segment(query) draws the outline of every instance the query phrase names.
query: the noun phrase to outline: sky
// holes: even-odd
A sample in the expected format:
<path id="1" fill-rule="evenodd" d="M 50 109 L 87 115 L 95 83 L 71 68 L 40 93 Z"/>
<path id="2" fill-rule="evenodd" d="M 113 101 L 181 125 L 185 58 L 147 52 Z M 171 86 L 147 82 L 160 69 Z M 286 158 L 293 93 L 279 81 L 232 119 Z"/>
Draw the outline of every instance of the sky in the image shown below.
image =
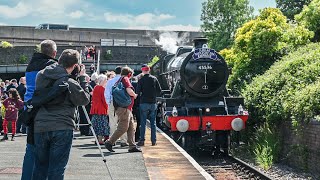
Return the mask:
<path id="1" fill-rule="evenodd" d="M 202 2 L 207 0 L 89 0 L 4 0 L 0 0 L 0 25 L 29 26 L 36 26 L 43 23 L 52 23 L 67 24 L 71 27 L 107 28 L 120 29 L 135 29 L 174 30 L 198 31 L 202 22 L 200 21 Z M 266 7 L 276 7 L 275 0 L 250 0 L 250 5 L 254 7 L 256 15 L 259 9 Z"/>

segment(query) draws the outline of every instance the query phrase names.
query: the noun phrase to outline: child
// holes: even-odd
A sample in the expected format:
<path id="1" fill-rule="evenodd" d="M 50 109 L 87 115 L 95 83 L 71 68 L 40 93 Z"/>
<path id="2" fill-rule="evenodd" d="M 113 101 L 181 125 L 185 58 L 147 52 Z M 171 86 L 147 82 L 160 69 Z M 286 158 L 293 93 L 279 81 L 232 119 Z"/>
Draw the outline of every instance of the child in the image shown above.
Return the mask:
<path id="1" fill-rule="evenodd" d="M 8 122 L 11 121 L 12 131 L 12 136 L 11 141 L 15 141 L 14 136 L 16 132 L 16 122 L 18 118 L 18 111 L 23 108 L 23 101 L 21 101 L 20 97 L 17 90 L 13 88 L 11 88 L 8 93 L 9 93 L 9 97 L 8 98 L 4 100 L 3 104 L 6 110 L 5 112 L 5 116 L 3 122 L 4 135 L 2 139 L 0 140 L 3 141 L 8 140 Z"/>

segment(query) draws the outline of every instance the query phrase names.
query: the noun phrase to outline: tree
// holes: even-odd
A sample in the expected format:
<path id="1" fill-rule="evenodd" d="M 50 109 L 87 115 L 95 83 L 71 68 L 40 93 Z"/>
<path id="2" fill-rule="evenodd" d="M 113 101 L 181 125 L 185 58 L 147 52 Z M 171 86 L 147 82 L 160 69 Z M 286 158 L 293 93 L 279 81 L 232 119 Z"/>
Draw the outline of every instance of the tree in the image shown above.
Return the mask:
<path id="1" fill-rule="evenodd" d="M 289 51 L 299 46 L 309 43 L 314 34 L 312 31 L 310 31 L 302 26 L 298 26 L 294 24 L 288 24 L 286 18 L 279 9 L 273 8 L 264 8 L 255 19 L 245 23 L 242 27 L 237 30 L 233 47 L 229 51 L 225 50 L 221 51 L 222 55 L 226 57 L 227 62 L 231 62 L 232 68 L 232 73 L 229 78 L 228 85 L 233 91 L 236 94 L 240 94 L 244 87 L 251 82 L 252 78 L 263 73 L 278 59 Z"/>
<path id="2" fill-rule="evenodd" d="M 308 5 L 311 1 L 312 0 L 276 0 L 277 8 L 279 8 L 286 17 L 291 20 L 294 20 L 294 16 L 297 14 L 299 14 L 302 10 L 304 6 L 304 5 Z"/>
<path id="3" fill-rule="evenodd" d="M 233 42 L 236 29 L 240 27 L 244 23 L 251 19 L 253 11 L 253 7 L 249 6 L 249 0 L 209 0 L 202 4 L 202 8 L 201 21 L 203 21 L 201 28 L 204 33 L 207 37 L 209 41 L 209 46 L 219 51 L 220 50 L 230 46 Z"/>
<path id="4" fill-rule="evenodd" d="M 320 0 L 312 0 L 312 2 L 307 6 L 305 6 L 305 7 L 301 13 L 295 16 L 295 18 L 298 23 L 303 25 L 315 33 L 314 41 L 319 41 L 320 39 Z"/>

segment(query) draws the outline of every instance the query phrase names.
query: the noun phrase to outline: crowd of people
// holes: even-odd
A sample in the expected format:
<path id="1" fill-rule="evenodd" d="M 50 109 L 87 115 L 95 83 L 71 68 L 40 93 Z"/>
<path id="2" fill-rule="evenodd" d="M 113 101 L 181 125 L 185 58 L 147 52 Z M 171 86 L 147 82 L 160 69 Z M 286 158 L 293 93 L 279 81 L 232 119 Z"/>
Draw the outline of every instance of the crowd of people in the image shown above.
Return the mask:
<path id="1" fill-rule="evenodd" d="M 64 172 L 68 162 L 71 149 L 74 131 L 76 124 L 87 124 L 86 111 L 90 116 L 92 126 L 98 139 L 98 143 L 105 146 L 108 151 L 114 152 L 113 147 L 118 144 L 122 147 L 128 147 L 128 152 L 141 152 L 140 146 L 144 146 L 145 138 L 146 120 L 150 119 L 151 133 L 151 146 L 156 146 L 156 98 L 162 90 L 157 79 L 150 74 L 150 67 L 146 65 L 141 66 L 141 73 L 134 77 L 134 71 L 128 66 L 122 67 L 118 66 L 114 70 L 99 74 L 94 71 L 90 78 L 86 73 L 84 65 L 79 64 L 81 56 L 78 51 L 70 49 L 64 50 L 59 58 L 55 60 L 57 53 L 57 47 L 55 42 L 51 40 L 46 40 L 40 43 L 41 52 L 34 54 L 27 67 L 25 77 L 20 78 L 20 84 L 14 79 L 0 83 L 2 101 L 3 133 L 2 141 L 8 140 L 8 122 L 12 122 L 12 142 L 17 130 L 27 134 L 27 141 L 21 180 L 37 180 L 54 179 L 59 180 L 64 178 Z M 131 104 L 126 107 L 120 107 L 113 99 L 113 87 L 119 83 L 123 85 L 127 94 L 131 97 Z M 23 109 L 24 104 L 31 102 L 36 102 L 37 99 L 46 99 L 37 108 L 33 108 L 31 112 L 36 112 L 29 123 L 23 124 L 17 120 L 20 112 L 28 110 L 26 105 Z M 81 135 L 92 135 L 88 126 L 78 126 Z M 22 130 L 26 127 L 26 132 Z M 55 98 L 49 97 L 49 94 Z"/>
<path id="2" fill-rule="evenodd" d="M 83 59 L 87 60 L 89 58 L 93 59 L 91 60 L 95 60 L 97 59 L 96 56 L 96 47 L 93 45 L 89 47 L 85 46 L 84 45 L 83 51 L 82 53 L 84 53 L 81 55 L 85 57 Z"/>

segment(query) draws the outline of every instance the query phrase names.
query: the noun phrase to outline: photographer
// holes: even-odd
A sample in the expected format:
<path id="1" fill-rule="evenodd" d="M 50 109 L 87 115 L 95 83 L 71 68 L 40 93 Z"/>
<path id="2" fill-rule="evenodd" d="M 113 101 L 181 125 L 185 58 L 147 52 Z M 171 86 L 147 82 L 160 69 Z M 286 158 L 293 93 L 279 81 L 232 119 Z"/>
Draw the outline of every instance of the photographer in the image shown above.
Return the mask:
<path id="1" fill-rule="evenodd" d="M 83 75 L 85 71 L 84 65 L 79 66 L 78 64 L 80 57 L 79 51 L 67 49 L 62 52 L 62 53 L 57 64 L 50 65 L 38 73 L 36 81 L 36 90 L 47 88 L 51 85 L 55 87 L 61 84 L 68 84 L 68 90 L 65 91 L 48 104 L 41 106 L 35 118 L 34 127 L 35 155 L 35 168 L 33 174 L 33 180 L 42 180 L 51 179 L 60 180 L 64 179 L 64 172 L 67 165 L 72 144 L 73 134 L 76 107 L 88 104 L 89 102 L 89 94 L 88 85 Z M 76 70 L 79 72 L 79 83 L 74 78 L 78 78 Z"/>

